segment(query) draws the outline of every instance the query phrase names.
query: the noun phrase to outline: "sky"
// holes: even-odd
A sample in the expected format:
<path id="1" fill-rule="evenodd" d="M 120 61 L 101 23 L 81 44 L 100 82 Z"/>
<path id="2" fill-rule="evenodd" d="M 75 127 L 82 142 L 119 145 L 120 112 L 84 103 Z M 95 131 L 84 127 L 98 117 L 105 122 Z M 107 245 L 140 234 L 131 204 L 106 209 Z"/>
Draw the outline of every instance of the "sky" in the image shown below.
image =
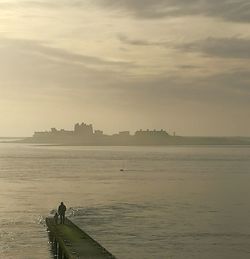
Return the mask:
<path id="1" fill-rule="evenodd" d="M 244 0 L 87 0 L 0 0 L 0 136 L 30 136 L 36 131 L 48 130 L 52 127 L 72 129 L 75 122 L 84 122 L 93 124 L 94 128 L 109 134 L 124 130 L 134 131 L 140 129 L 162 129 L 185 136 L 250 136 L 250 1 Z"/>

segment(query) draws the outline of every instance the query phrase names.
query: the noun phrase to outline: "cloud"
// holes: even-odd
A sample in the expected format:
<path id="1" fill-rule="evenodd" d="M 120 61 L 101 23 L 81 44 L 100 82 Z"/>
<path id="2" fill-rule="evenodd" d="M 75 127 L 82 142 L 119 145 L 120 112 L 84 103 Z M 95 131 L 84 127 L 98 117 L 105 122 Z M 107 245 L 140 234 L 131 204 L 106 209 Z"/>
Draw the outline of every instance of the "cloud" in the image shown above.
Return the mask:
<path id="1" fill-rule="evenodd" d="M 172 17 L 190 15 L 200 15 L 220 18 L 225 20 L 237 22 L 250 22 L 250 4 L 248 0 L 240 0 L 236 1 L 226 0 L 202 0 L 204 1 L 196 0 L 140 0 L 136 1 L 132 0 L 95 0 L 95 2 L 102 5 L 103 7 L 117 9 L 123 9 L 138 18 L 157 19 L 167 17 Z"/>
<path id="2" fill-rule="evenodd" d="M 0 6 L 1 9 L 7 9 L 19 7 L 32 8 L 42 8 L 40 7 L 49 8 L 55 8 L 61 6 L 56 3 L 57 2 L 47 1 L 35 1 L 37 0 L 27 1 L 22 0 L 17 2 L 15 1 L 1 1 Z"/>
<path id="3" fill-rule="evenodd" d="M 247 70 L 237 70 L 229 71 L 225 73 L 219 73 L 215 75 L 211 76 L 208 76 L 205 85 L 209 86 L 210 85 L 216 87 L 217 89 L 221 88 L 225 92 L 230 93 L 233 95 L 230 97 L 236 97 L 236 95 L 240 96 L 240 100 L 242 101 L 244 100 L 248 101 L 250 96 L 250 71 L 246 69 Z"/>
<path id="4" fill-rule="evenodd" d="M 0 47 L 5 48 L 12 48 L 21 52 L 25 52 L 31 55 L 42 55 L 46 59 L 53 60 L 59 62 L 64 62 L 68 64 L 76 64 L 88 66 L 105 67 L 105 68 L 116 67 L 121 67 L 132 66 L 134 65 L 130 62 L 112 60 L 108 60 L 97 57 L 80 54 L 75 53 L 62 49 L 52 47 L 47 45 L 47 42 L 43 41 L 30 40 L 18 39 L 10 39 L 0 38 Z"/>
<path id="5" fill-rule="evenodd" d="M 213 56 L 223 58 L 246 59 L 250 59 L 250 39 L 236 38 L 214 38 L 210 37 L 212 38 L 207 38 L 207 39 L 181 45 L 177 47 L 181 49 L 186 52 L 196 52 L 209 56 Z"/>
<path id="6" fill-rule="evenodd" d="M 5 111 L 9 106 L 10 113 L 1 113 L 12 117 L 19 123 L 26 117 L 41 124 L 47 121 L 47 125 L 57 123 L 57 121 L 70 122 L 80 119 L 87 118 L 90 122 L 100 121 L 110 129 L 110 121 L 105 118 L 116 118 L 117 126 L 123 128 L 129 127 L 129 121 L 133 121 L 135 128 L 146 127 L 151 123 L 152 127 L 156 124 L 162 127 L 176 123 L 183 123 L 183 131 L 185 135 L 188 130 L 186 126 L 191 118 L 195 121 L 197 117 L 206 122 L 203 109 L 209 107 L 207 114 L 211 116 L 217 108 L 223 106 L 229 109 L 221 115 L 222 119 L 229 113 L 237 109 L 245 115 L 249 109 L 250 83 L 250 73 L 246 70 L 237 70 L 200 77 L 190 74 L 182 75 L 181 73 L 177 75 L 162 73 L 153 76 L 147 75 L 143 77 L 132 77 L 126 69 L 128 64 L 107 61 L 100 58 L 78 55 L 65 51 L 46 46 L 44 42 L 13 39 L 0 39 L 0 75 L 1 79 L 0 86 L 1 93 L 0 100 L 6 103 L 8 101 L 10 105 L 4 105 Z M 16 107 L 15 114 L 11 113 L 12 107 Z M 18 112 L 25 107 L 26 111 Z M 39 112 L 44 115 L 38 117 Z M 38 128 L 34 124 L 33 129 Z M 50 120 L 46 117 L 52 116 Z"/>
<path id="7" fill-rule="evenodd" d="M 179 44 L 163 41 L 151 41 L 144 39 L 132 39 L 123 34 L 119 34 L 118 39 L 123 43 L 128 45 L 137 46 L 155 46 L 174 49 L 179 50 L 186 52 L 194 52 L 210 57 L 215 57 L 237 59 L 250 59 L 250 39 L 233 37 L 229 38 L 217 38 L 211 37 L 201 40 L 189 43 Z M 196 68 L 188 66 L 187 67 L 183 66 L 182 68 Z"/>
<path id="8" fill-rule="evenodd" d="M 168 42 L 164 41 L 151 41 L 144 39 L 132 39 L 127 36 L 123 34 L 119 34 L 118 37 L 119 40 L 123 43 L 128 45 L 139 46 L 157 46 L 164 47 L 168 47 L 171 45 Z"/>
<path id="9" fill-rule="evenodd" d="M 120 34 L 119 33 L 118 38 L 121 42 L 129 45 L 142 46 L 150 46 L 155 45 L 155 43 L 142 39 L 129 39 L 127 36 Z"/>
<path id="10" fill-rule="evenodd" d="M 158 19 L 170 17 L 176 17 L 190 15 L 199 15 L 211 17 L 216 17 L 224 20 L 236 22 L 249 23 L 250 21 L 250 4 L 248 0 L 202 0 L 204 1 L 196 0 L 124 0 L 62 0 L 58 1 L 38 0 L 25 0 L 17 2 L 9 2 L 3 1 L 0 5 L 1 8 L 21 7 L 30 8 L 57 8 L 65 7 L 80 8 L 84 9 L 94 5 L 98 5 L 107 10 L 125 11 L 128 14 L 140 19 Z"/>
<path id="11" fill-rule="evenodd" d="M 12 79 L 15 81 L 36 82 L 36 84 L 45 83 L 59 85 L 63 87 L 75 88 L 82 87 L 84 81 L 86 86 L 86 80 L 90 88 L 94 86 L 100 88 L 113 89 L 120 89 L 119 91 L 125 93 L 132 93 L 134 90 L 142 95 L 150 97 L 155 94 L 158 97 L 170 95 L 177 98 L 190 97 L 198 91 L 206 93 L 207 89 L 215 88 L 217 92 L 221 89 L 225 92 L 237 89 L 241 89 L 244 94 L 249 91 L 250 73 L 247 69 L 248 68 L 228 71 L 228 73 L 222 73 L 218 70 L 217 74 L 209 75 L 198 77 L 192 74 L 181 77 L 175 74 L 171 75 L 159 74 L 152 77 L 138 78 L 133 78 L 126 69 L 134 65 L 126 62 L 108 61 L 100 58 L 76 54 L 63 50 L 54 48 L 47 46 L 42 42 L 27 40 L 15 40 L 3 39 L 0 41 L 1 65 L 0 63 L 2 78 L 11 78 L 11 72 L 17 76 Z M 250 53 L 241 53 L 242 44 L 247 47 L 247 41 L 243 40 L 236 44 L 237 40 L 231 45 L 235 47 L 228 46 L 226 39 L 222 40 L 223 44 L 217 39 L 212 40 L 220 43 L 221 49 L 216 45 L 211 46 L 207 42 L 204 46 L 209 46 L 208 50 L 204 47 L 202 48 L 203 52 L 209 55 L 219 55 L 221 57 L 235 57 L 240 58 Z M 193 66 L 183 67 L 186 68 L 196 68 Z M 192 52 L 197 50 L 192 46 Z M 184 46 L 185 50 L 191 48 Z M 217 53 L 217 48 L 221 50 Z M 236 52 L 232 54 L 231 51 Z M 237 54 L 237 48 L 239 53 Z"/>
<path id="12" fill-rule="evenodd" d="M 0 53 L 1 57 L 0 66 L 0 74 L 1 80 L 0 87 L 6 92 L 21 91 L 22 96 L 26 92 L 27 96 L 32 93 L 38 96 L 49 95 L 58 91 L 62 93 L 69 90 L 76 91 L 101 92 L 105 90 L 107 93 L 112 88 L 111 84 L 112 80 L 118 80 L 120 75 L 119 71 L 125 71 L 133 65 L 125 62 L 109 61 L 100 58 L 71 53 L 67 51 L 54 48 L 44 45 L 44 43 L 37 41 L 13 39 L 0 39 Z"/>
<path id="13" fill-rule="evenodd" d="M 37 85 L 41 86 L 52 85 L 70 89 L 87 88 L 92 90 L 97 89 L 101 91 L 103 89 L 112 91 L 116 94 L 118 93 L 128 94 L 137 93 L 142 96 L 149 98 L 155 96 L 160 99 L 165 97 L 184 98 L 195 98 L 195 93 L 204 93 L 203 97 L 207 98 L 207 92 L 214 88 L 214 93 L 221 91 L 225 93 L 233 92 L 237 89 L 238 93 L 249 93 L 250 77 L 250 73 L 247 68 L 229 71 L 221 74 L 219 70 L 217 74 L 196 77 L 194 72 L 181 77 L 177 74 L 169 74 L 159 73 L 158 75 L 141 77 L 133 77 L 127 69 L 131 64 L 126 62 L 108 61 L 100 58 L 71 53 L 67 51 L 46 46 L 44 42 L 14 39 L 0 39 L 0 52 L 1 56 L 0 69 L 1 78 L 2 83 L 9 82 L 14 82 L 21 85 Z M 231 55 L 231 46 L 229 50 L 221 50 L 220 56 L 227 57 Z M 185 66 L 180 66 L 180 70 L 185 69 L 195 68 L 195 66 Z M 238 58 L 244 55 L 240 52 L 237 56 Z M 243 41 L 245 46 L 247 42 Z M 238 52 L 235 47 L 234 51 Z M 135 65 L 134 69 L 138 69 Z M 237 47 L 241 48 L 236 43 Z M 215 50 L 218 47 L 214 46 Z"/>

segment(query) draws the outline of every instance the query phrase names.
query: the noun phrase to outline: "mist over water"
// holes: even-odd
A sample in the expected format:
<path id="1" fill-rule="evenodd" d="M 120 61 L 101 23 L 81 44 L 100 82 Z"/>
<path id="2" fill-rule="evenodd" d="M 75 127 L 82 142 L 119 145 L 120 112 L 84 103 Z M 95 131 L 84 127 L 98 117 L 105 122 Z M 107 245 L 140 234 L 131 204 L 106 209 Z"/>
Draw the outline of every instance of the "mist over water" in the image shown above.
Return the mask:
<path id="1" fill-rule="evenodd" d="M 128 147 L 58 147 L 0 143 L 0 258 L 36 259 L 52 258 L 43 219 L 63 200 L 68 207 L 67 216 L 76 223 L 120 259 L 181 258 L 248 258 L 250 251 L 250 207 L 249 203 L 250 191 L 249 187 L 250 147 Z"/>

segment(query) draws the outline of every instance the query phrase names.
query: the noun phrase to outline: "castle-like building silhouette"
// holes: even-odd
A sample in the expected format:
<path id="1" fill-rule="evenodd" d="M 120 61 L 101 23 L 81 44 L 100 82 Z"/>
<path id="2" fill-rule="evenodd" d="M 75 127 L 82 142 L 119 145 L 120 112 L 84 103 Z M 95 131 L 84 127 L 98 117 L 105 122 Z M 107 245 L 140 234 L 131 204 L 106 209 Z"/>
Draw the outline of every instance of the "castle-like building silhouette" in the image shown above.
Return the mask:
<path id="1" fill-rule="evenodd" d="M 33 143 L 63 145 L 79 145 L 114 146 L 127 146 L 132 145 L 136 146 L 149 145 L 188 145 L 250 145 L 250 138 L 228 137 L 190 137 L 176 136 L 176 134 L 171 135 L 163 129 L 159 130 L 138 130 L 133 135 L 128 131 L 121 131 L 115 134 L 111 135 L 104 134 L 102 130 L 94 130 L 92 124 L 76 123 L 73 130 L 68 130 L 52 128 L 50 131 L 39 132 L 35 132 L 33 136 L 20 141 L 20 142 Z"/>
<path id="2" fill-rule="evenodd" d="M 161 143 L 164 139 L 169 137 L 169 135 L 164 129 L 158 130 L 140 130 L 136 131 L 134 135 L 131 135 L 129 131 L 121 131 L 118 133 L 112 135 L 108 135 L 104 134 L 102 130 L 94 130 L 92 124 L 88 124 L 82 123 L 80 124 L 78 123 L 74 125 L 74 130 L 63 130 L 65 129 L 58 130 L 52 127 L 50 131 L 39 132 L 35 132 L 32 138 L 31 137 L 32 142 L 47 143 L 60 143 L 94 145 L 122 145 L 145 144 Z"/>

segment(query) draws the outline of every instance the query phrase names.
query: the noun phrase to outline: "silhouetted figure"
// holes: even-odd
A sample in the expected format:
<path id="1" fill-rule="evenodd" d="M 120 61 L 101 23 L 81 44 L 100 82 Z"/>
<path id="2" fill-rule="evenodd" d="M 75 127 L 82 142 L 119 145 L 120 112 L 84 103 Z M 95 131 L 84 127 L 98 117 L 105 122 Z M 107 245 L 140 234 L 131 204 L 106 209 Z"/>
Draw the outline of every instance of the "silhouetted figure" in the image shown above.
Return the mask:
<path id="1" fill-rule="evenodd" d="M 62 201 L 60 205 L 58 208 L 58 213 L 60 217 L 60 224 L 64 224 L 65 218 L 66 207 L 63 203 Z"/>
<path id="2" fill-rule="evenodd" d="M 57 211 L 54 216 L 55 225 L 56 224 L 58 224 L 58 216 L 59 218 Z"/>

